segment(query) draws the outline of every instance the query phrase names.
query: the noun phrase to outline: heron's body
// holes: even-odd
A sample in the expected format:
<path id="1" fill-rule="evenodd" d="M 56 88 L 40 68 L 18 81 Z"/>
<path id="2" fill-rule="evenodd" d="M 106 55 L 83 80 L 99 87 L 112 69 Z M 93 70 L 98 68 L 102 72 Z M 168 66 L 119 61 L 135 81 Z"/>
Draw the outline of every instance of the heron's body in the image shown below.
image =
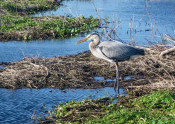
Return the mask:
<path id="1" fill-rule="evenodd" d="M 118 83 L 119 85 L 119 75 L 118 62 L 128 60 L 131 58 L 136 57 L 142 55 L 144 55 L 144 50 L 142 49 L 136 48 L 120 42 L 118 41 L 105 41 L 100 43 L 100 39 L 98 35 L 99 34 L 94 33 L 89 35 L 85 38 L 77 42 L 77 44 L 83 42 L 87 40 L 92 40 L 92 42 L 90 42 L 89 47 L 90 50 L 93 55 L 98 58 L 103 59 L 109 62 L 117 64 L 116 65 L 116 83 L 115 82 L 114 87 L 115 89 L 115 84 L 117 83 L 117 90 L 119 95 Z"/>
<path id="2" fill-rule="evenodd" d="M 114 62 L 119 61 L 117 62 L 128 60 L 131 58 L 136 57 L 140 55 L 144 55 L 144 51 L 143 49 L 135 48 L 120 42 L 116 41 L 104 41 L 106 42 L 102 42 L 97 45 L 95 45 L 92 41 L 89 45 L 89 48 L 93 55 L 99 58 L 104 59 L 110 62 Z"/>

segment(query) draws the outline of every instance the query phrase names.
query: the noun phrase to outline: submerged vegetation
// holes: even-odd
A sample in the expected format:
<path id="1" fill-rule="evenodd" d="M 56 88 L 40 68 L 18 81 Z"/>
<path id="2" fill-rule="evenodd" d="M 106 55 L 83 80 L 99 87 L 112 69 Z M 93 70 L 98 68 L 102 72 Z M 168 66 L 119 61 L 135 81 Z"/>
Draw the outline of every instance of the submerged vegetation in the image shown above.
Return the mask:
<path id="1" fill-rule="evenodd" d="M 47 118 L 44 122 L 52 120 L 53 121 L 59 123 L 82 123 L 82 122 L 91 124 L 92 123 L 134 123 L 132 124 L 139 123 L 154 123 L 152 124 L 161 123 L 175 123 L 175 93 L 172 92 L 167 90 L 158 90 L 160 91 L 155 91 L 150 94 L 145 95 L 137 98 L 129 98 L 129 97 L 122 99 L 124 98 L 120 97 L 117 103 L 111 103 L 114 98 L 111 97 L 94 100 L 91 99 L 82 101 L 75 101 L 69 102 L 65 104 L 60 104 L 53 113 L 52 118 Z"/>
<path id="2" fill-rule="evenodd" d="M 7 1 L 0 0 L 0 6 L 1 4 L 0 11 L 2 12 L 0 15 L 0 41 L 19 40 L 34 40 L 38 39 L 42 40 L 43 39 L 64 38 L 77 35 L 80 33 L 85 33 L 93 29 L 98 26 L 98 20 L 93 18 L 93 17 L 86 18 L 82 17 L 51 17 L 32 17 L 25 14 L 29 14 L 44 10 L 52 9 L 56 8 L 59 3 L 58 3 L 54 0 L 29 0 L 19 1 L 5 0 Z"/>

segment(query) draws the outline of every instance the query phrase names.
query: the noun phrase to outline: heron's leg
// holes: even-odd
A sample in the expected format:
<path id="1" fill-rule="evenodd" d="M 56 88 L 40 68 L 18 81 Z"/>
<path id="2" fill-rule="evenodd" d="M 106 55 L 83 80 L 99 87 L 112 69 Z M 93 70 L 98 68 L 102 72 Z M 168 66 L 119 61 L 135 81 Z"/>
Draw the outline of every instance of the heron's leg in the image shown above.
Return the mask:
<path id="1" fill-rule="evenodd" d="M 117 94 L 119 97 L 119 67 L 118 62 L 115 63 L 116 69 L 116 79 L 114 85 L 114 89 L 116 93 L 116 84 L 117 86 Z"/>

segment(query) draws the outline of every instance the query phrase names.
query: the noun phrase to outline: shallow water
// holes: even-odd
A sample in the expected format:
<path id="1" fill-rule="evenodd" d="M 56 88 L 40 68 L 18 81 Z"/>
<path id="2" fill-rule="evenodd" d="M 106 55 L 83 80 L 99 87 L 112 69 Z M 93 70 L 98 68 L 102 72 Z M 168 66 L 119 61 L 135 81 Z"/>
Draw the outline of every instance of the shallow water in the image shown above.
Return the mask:
<path id="1" fill-rule="evenodd" d="M 28 123 L 32 123 L 31 119 L 30 119 L 34 111 L 37 116 L 42 115 L 40 116 L 46 115 L 45 111 L 49 111 L 47 110 L 52 108 L 51 107 L 58 105 L 60 103 L 64 103 L 73 100 L 82 100 L 89 97 L 90 94 L 92 99 L 94 99 L 100 97 L 109 96 L 114 96 L 116 95 L 113 88 L 105 87 L 107 88 L 95 89 L 69 89 L 61 91 L 62 90 L 56 89 L 50 89 L 48 88 L 36 90 L 34 88 L 33 90 L 29 89 L 7 90 L 9 89 L 0 89 L 1 96 L 0 97 L 0 123 L 3 124 L 8 123 L 13 124 Z M 120 92 L 124 95 L 126 95 L 123 90 L 124 89 L 120 89 Z"/>
<path id="2" fill-rule="evenodd" d="M 103 77 L 95 76 L 97 77 L 92 78 L 96 81 L 105 81 L 111 84 L 110 85 L 110 86 L 114 85 L 111 83 L 117 80 L 115 79 L 106 79 Z M 132 79 L 142 79 L 145 77 L 141 76 L 136 76 L 132 75 L 130 76 L 120 77 L 118 78 L 123 80 L 128 81 Z"/>
<path id="3" fill-rule="evenodd" d="M 93 80 L 98 81 L 107 81 L 108 82 L 115 81 L 115 78 L 114 80 L 110 79 L 106 79 L 103 77 L 99 77 L 97 76 L 93 78 L 95 79 Z M 134 78 L 142 78 L 144 77 L 140 77 L 132 75 L 131 76 L 127 76 L 122 79 L 125 80 L 130 80 Z M 121 77 L 120 78 L 121 80 Z"/>

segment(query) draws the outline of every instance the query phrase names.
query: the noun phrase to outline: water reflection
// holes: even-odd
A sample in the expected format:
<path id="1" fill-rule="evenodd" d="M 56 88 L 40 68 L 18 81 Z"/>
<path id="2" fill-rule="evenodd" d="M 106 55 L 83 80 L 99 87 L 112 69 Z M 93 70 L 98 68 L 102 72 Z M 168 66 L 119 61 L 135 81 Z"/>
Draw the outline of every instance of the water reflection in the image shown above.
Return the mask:
<path id="1" fill-rule="evenodd" d="M 107 87 L 106 88 L 96 89 L 68 89 L 63 91 L 56 89 L 47 89 L 49 88 L 37 90 L 24 89 L 12 90 L 4 89 L 0 89 L 1 96 L 0 99 L 0 123 L 8 123 L 12 124 L 25 123 L 29 123 L 31 122 L 30 118 L 35 111 L 37 115 L 46 115 L 45 111 L 48 111 L 52 106 L 56 106 L 57 105 L 61 102 L 62 103 L 73 100 L 82 100 L 89 97 L 91 94 L 91 98 L 95 99 L 99 97 L 103 97 L 107 95 L 108 93 L 108 96 L 115 96 L 115 93 L 113 88 Z M 120 89 L 120 92 L 124 94 L 122 95 L 128 95 L 124 93 L 123 89 Z"/>

